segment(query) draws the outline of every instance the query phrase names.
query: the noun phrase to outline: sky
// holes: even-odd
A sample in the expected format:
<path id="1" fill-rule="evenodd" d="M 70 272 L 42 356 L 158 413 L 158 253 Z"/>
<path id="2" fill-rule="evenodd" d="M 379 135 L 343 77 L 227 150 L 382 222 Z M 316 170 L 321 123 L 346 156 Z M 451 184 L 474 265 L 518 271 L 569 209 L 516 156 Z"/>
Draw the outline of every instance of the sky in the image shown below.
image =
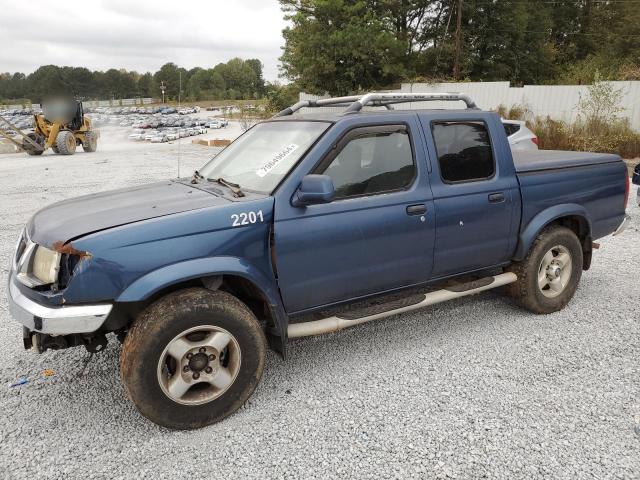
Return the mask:
<path id="1" fill-rule="evenodd" d="M 272 81 L 278 78 L 278 61 L 283 43 L 282 32 L 285 22 L 277 0 L 184 0 L 172 2 L 161 0 L 93 0 L 82 2 L 60 2 L 0 0 L 0 72 L 17 72 L 30 73 L 42 65 L 74 66 L 97 70 L 120 68 L 142 72 L 158 70 L 164 63 L 173 62 L 188 69 L 198 66 L 209 68 L 234 57 L 259 59 L 263 62 L 265 79 Z"/>

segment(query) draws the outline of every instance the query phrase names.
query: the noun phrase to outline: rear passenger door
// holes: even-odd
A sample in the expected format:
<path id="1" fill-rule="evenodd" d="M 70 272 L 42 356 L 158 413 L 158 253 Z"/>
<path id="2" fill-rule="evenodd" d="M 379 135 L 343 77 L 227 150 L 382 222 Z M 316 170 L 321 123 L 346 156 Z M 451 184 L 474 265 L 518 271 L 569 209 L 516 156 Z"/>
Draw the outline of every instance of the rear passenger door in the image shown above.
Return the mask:
<path id="1" fill-rule="evenodd" d="M 520 205 L 518 186 L 510 156 L 501 148 L 503 143 L 508 147 L 503 130 L 497 133 L 498 126 L 488 118 L 477 117 L 455 118 L 450 115 L 439 117 L 422 113 L 420 117 L 427 140 L 432 166 L 430 180 L 435 204 L 436 230 L 432 278 L 436 278 L 493 266 L 507 262 L 513 250 L 517 217 L 513 216 L 515 207 Z M 499 143 L 492 142 L 493 136 L 504 141 Z"/>

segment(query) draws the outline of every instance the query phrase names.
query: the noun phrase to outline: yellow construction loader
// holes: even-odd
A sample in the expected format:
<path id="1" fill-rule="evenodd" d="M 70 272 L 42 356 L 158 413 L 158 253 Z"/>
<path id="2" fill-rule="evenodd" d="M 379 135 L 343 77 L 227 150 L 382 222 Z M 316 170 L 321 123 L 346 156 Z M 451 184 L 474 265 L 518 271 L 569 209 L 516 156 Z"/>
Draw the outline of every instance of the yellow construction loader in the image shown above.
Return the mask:
<path id="1" fill-rule="evenodd" d="M 97 148 L 97 141 L 99 137 L 99 132 L 93 129 L 89 118 L 84 115 L 82 102 L 73 100 L 54 100 L 43 105 L 43 114 L 34 114 L 34 131 L 30 133 L 25 133 L 0 116 L 0 135 L 4 136 L 30 155 L 40 155 L 50 147 L 57 154 L 70 155 L 75 153 L 77 145 L 82 145 L 84 152 L 95 152 Z M 15 139 L 16 134 L 22 137 L 21 142 Z M 14 135 L 9 135 L 7 128 L 13 131 Z"/>

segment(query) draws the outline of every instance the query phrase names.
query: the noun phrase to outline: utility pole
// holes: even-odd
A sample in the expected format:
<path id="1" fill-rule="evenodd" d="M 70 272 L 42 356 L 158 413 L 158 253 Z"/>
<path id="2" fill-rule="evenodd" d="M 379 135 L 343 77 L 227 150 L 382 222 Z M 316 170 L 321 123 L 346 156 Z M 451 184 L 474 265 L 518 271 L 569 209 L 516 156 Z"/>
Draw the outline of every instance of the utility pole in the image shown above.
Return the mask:
<path id="1" fill-rule="evenodd" d="M 161 81 L 160 87 L 162 94 L 162 102 L 164 105 L 165 101 L 165 92 L 166 86 L 165 86 L 163 81 Z"/>
<path id="2" fill-rule="evenodd" d="M 459 81 L 460 71 L 460 61 L 462 34 L 462 10 L 463 0 L 458 0 L 457 5 L 457 16 L 455 38 L 454 64 L 453 67 L 453 76 L 455 81 Z"/>

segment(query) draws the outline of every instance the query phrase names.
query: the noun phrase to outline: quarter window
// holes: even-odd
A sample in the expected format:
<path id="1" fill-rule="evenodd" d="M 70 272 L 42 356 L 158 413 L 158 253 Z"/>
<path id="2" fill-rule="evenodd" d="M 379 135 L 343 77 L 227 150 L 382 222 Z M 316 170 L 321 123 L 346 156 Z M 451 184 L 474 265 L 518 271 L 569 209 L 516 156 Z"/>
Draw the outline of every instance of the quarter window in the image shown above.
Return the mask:
<path id="1" fill-rule="evenodd" d="M 323 173 L 331 177 L 334 183 L 337 198 L 342 198 L 380 193 L 402 189 L 410 185 L 415 175 L 415 167 L 410 139 L 406 130 L 396 130 L 386 132 L 364 133 L 350 140 L 330 163 Z"/>
<path id="2" fill-rule="evenodd" d="M 432 122 L 432 132 L 437 152 L 440 171 L 443 180 L 447 182 L 462 182 L 486 179 L 492 177 L 495 172 L 495 164 L 488 130 L 483 122 L 475 121 L 467 121 L 463 122 Z"/>

